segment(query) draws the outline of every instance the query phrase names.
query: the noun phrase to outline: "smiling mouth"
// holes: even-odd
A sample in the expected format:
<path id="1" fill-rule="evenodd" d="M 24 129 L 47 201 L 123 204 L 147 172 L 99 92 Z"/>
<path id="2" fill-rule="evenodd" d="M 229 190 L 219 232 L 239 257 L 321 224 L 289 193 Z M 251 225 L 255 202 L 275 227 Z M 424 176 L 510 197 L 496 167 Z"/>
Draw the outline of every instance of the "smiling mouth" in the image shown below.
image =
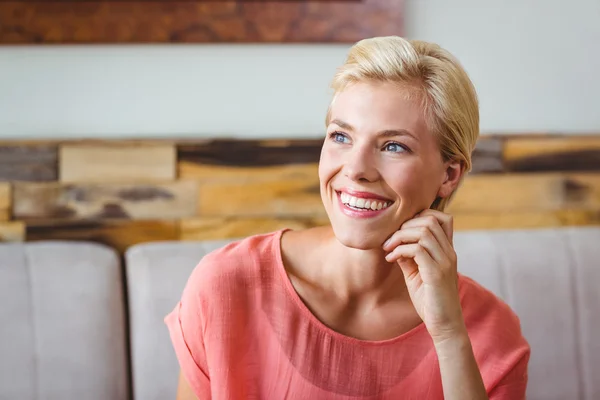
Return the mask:
<path id="1" fill-rule="evenodd" d="M 377 211 L 385 209 L 389 207 L 393 202 L 389 201 L 385 201 L 377 199 L 371 199 L 352 196 L 346 193 L 342 192 L 338 192 L 342 203 L 349 208 L 358 211 Z"/>

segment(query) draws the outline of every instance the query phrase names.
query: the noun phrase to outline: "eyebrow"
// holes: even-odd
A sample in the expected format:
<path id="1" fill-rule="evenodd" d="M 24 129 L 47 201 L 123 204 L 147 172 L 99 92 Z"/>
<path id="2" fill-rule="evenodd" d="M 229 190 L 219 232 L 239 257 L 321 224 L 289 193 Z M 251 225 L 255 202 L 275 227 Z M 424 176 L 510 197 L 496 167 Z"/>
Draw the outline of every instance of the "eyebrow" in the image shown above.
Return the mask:
<path id="1" fill-rule="evenodd" d="M 409 131 L 405 129 L 389 129 L 378 132 L 378 136 L 384 137 L 405 136 L 411 136 L 414 140 L 418 140 L 415 135 L 414 135 Z M 333 119 L 330 123 L 336 124 L 343 129 L 350 131 L 354 131 L 354 128 L 350 124 L 339 119 Z"/>

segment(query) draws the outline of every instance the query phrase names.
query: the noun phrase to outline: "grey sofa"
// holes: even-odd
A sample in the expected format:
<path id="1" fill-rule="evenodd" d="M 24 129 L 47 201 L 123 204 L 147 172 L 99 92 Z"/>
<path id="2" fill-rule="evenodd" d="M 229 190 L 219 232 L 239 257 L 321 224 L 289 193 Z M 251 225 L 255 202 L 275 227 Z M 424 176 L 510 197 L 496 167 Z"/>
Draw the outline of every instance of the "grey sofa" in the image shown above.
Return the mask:
<path id="1" fill-rule="evenodd" d="M 225 241 L 210 242 L 164 242 L 140 244 L 127 250 L 122 265 L 114 250 L 97 244 L 76 242 L 46 242 L 0 245 L 0 399 L 112 399 L 175 399 L 178 367 L 163 321 L 164 316 L 173 308 L 192 269 L 207 252 L 223 245 Z M 473 231 L 456 233 L 455 244 L 459 259 L 459 270 L 487 287 L 508 303 L 520 317 L 525 335 L 532 346 L 528 399 L 553 400 L 600 399 L 600 294 L 600 227 L 506 231 Z"/>

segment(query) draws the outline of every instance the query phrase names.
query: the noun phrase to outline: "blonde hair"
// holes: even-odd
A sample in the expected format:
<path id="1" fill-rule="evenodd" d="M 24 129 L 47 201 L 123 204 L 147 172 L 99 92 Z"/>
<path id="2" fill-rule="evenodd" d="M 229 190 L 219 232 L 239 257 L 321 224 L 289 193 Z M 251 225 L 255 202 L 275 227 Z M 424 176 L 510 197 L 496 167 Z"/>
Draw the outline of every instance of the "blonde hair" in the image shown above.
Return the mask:
<path id="1" fill-rule="evenodd" d="M 327 113 L 326 124 L 329 124 L 331 105 L 338 93 L 348 85 L 360 81 L 388 82 L 397 84 L 420 96 L 428 127 L 436 136 L 444 161 L 455 160 L 464 163 L 466 173 L 472 169 L 471 156 L 479 135 L 479 107 L 476 91 L 466 72 L 454 56 L 436 44 L 422 41 L 410 40 L 395 36 L 367 38 L 358 42 L 352 47 L 345 62 L 337 71 L 331 83 L 334 94 Z M 453 192 L 449 197 L 436 199 L 430 208 L 443 211 L 454 195 Z"/>

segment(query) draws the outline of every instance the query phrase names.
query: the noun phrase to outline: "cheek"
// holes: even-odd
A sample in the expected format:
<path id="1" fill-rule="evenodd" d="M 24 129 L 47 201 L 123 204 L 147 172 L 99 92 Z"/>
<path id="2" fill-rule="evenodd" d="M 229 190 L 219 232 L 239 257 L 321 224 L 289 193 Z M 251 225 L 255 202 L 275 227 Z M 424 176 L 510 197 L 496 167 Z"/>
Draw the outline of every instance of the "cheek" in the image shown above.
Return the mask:
<path id="1" fill-rule="evenodd" d="M 322 184 L 326 183 L 330 179 L 334 176 L 339 168 L 339 162 L 337 154 L 325 145 L 322 150 L 319 162 L 318 169 L 319 178 Z"/>

